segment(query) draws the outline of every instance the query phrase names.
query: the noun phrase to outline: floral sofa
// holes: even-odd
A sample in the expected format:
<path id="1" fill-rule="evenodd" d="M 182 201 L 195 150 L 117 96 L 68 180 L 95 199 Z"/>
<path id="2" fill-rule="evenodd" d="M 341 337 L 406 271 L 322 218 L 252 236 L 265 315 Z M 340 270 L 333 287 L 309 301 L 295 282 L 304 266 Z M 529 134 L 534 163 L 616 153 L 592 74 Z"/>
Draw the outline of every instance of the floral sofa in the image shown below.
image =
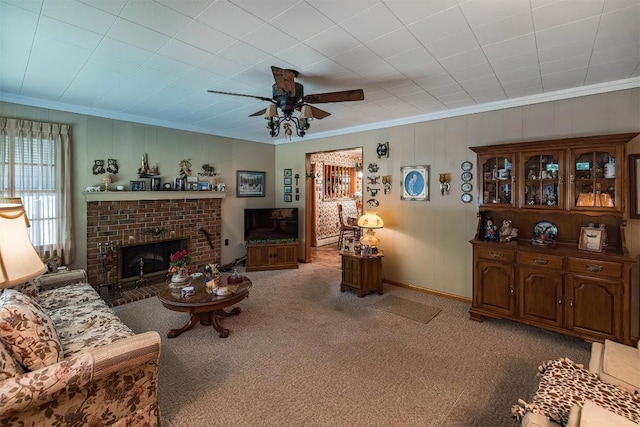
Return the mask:
<path id="1" fill-rule="evenodd" d="M 42 276 L 19 288 L 7 289 L 0 296 L 0 426 L 126 426 L 155 426 L 161 423 L 157 399 L 158 366 L 160 347 L 160 338 L 157 332 L 134 333 L 124 325 L 100 297 L 93 287 L 86 283 L 86 274 L 82 269 Z"/>

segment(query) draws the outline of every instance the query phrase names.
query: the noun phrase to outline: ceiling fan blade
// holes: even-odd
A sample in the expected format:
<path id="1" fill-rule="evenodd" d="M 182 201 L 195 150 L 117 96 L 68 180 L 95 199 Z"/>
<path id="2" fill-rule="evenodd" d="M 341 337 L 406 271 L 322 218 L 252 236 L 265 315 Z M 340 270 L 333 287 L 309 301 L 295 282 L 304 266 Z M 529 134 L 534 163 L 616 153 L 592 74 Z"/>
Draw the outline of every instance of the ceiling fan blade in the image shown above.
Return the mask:
<path id="1" fill-rule="evenodd" d="M 295 77 L 297 76 L 297 72 L 293 71 L 294 70 L 283 69 L 273 66 L 271 66 L 272 73 L 275 81 L 276 87 L 292 96 L 295 94 Z"/>
<path id="2" fill-rule="evenodd" d="M 258 96 L 250 95 L 235 93 L 219 91 L 212 90 L 208 90 L 209 93 L 221 94 L 225 95 L 238 96 L 253 98 L 258 99 L 263 101 L 272 102 L 271 98 L 262 97 Z"/>
<path id="3" fill-rule="evenodd" d="M 312 112 L 313 118 L 316 119 L 320 120 L 331 115 L 331 113 L 325 111 L 311 105 L 307 105 L 311 108 Z"/>
<path id="4" fill-rule="evenodd" d="M 307 103 L 330 103 L 334 102 L 357 101 L 364 100 L 364 94 L 362 89 L 351 90 L 316 94 L 307 95 L 302 98 L 302 102 Z"/>
<path id="5" fill-rule="evenodd" d="M 263 116 L 265 114 L 266 110 L 266 108 L 247 116 L 250 117 Z"/>

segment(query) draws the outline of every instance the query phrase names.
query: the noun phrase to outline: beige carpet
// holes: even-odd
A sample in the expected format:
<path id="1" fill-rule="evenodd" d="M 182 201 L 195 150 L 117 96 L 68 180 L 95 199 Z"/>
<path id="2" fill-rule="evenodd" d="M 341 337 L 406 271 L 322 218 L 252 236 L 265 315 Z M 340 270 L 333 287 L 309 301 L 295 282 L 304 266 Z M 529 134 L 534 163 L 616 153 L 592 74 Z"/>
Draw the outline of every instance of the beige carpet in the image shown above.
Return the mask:
<path id="1" fill-rule="evenodd" d="M 432 307 L 393 295 L 389 295 L 372 305 L 372 307 L 379 309 L 425 324 L 432 320 L 442 309 Z"/>
<path id="2" fill-rule="evenodd" d="M 544 360 L 568 357 L 579 363 L 588 363 L 590 346 L 582 341 L 507 321 L 488 321 L 481 323 L 469 320 L 468 304 L 388 285 L 384 286 L 384 295 L 371 294 L 359 299 L 353 292 L 339 292 L 340 270 L 305 263 L 300 269 L 247 273 L 254 283 L 250 296 L 239 304 L 242 314 L 225 319 L 225 325 L 232 331 L 228 338 L 221 340 L 212 328 L 198 325 L 173 340 L 166 338 L 167 330 L 186 324 L 188 315 L 164 309 L 155 297 L 116 307 L 115 312 L 135 331 L 157 330 L 162 336 L 159 384 L 159 399 L 165 427 L 190 426 L 319 426 L 459 426 L 516 427 L 509 410 L 521 398 L 529 401 L 537 386 L 537 366 Z M 426 325 L 372 306 L 390 295 L 443 310 Z"/>

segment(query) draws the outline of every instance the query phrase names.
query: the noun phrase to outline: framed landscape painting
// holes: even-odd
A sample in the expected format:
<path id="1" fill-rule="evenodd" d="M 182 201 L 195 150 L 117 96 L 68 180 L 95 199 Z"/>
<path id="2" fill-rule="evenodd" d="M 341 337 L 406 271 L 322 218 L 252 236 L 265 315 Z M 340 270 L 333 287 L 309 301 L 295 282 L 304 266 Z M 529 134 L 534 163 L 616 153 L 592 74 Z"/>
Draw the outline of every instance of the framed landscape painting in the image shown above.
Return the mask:
<path id="1" fill-rule="evenodd" d="M 237 180 L 236 193 L 237 197 L 265 197 L 265 172 L 251 171 L 243 171 L 239 170 L 237 173 Z"/>

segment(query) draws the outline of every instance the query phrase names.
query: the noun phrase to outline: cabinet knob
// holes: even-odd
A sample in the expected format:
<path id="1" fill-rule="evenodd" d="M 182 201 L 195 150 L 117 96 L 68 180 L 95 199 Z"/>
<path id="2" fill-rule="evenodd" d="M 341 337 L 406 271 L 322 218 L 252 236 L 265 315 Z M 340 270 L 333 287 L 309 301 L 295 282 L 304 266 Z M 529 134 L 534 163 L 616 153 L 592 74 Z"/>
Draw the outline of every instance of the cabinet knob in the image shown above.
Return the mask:
<path id="1" fill-rule="evenodd" d="M 562 299 L 558 299 L 558 304 L 561 305 L 562 305 Z"/>
<path id="2" fill-rule="evenodd" d="M 513 295 L 515 293 L 514 288 L 512 285 L 510 288 L 510 293 Z"/>
<path id="3" fill-rule="evenodd" d="M 590 272 L 598 272 L 602 271 L 603 267 L 599 265 L 587 265 L 586 269 Z"/>
<path id="4" fill-rule="evenodd" d="M 490 256 L 494 259 L 499 259 L 503 256 L 502 255 L 501 253 L 494 252 L 490 252 Z"/>
<path id="5" fill-rule="evenodd" d="M 542 265 L 546 265 L 548 262 L 548 260 L 544 259 L 535 259 L 534 262 L 535 264 Z"/>
<path id="6" fill-rule="evenodd" d="M 569 306 L 572 307 L 573 307 L 573 298 L 570 298 L 569 301 Z"/>

